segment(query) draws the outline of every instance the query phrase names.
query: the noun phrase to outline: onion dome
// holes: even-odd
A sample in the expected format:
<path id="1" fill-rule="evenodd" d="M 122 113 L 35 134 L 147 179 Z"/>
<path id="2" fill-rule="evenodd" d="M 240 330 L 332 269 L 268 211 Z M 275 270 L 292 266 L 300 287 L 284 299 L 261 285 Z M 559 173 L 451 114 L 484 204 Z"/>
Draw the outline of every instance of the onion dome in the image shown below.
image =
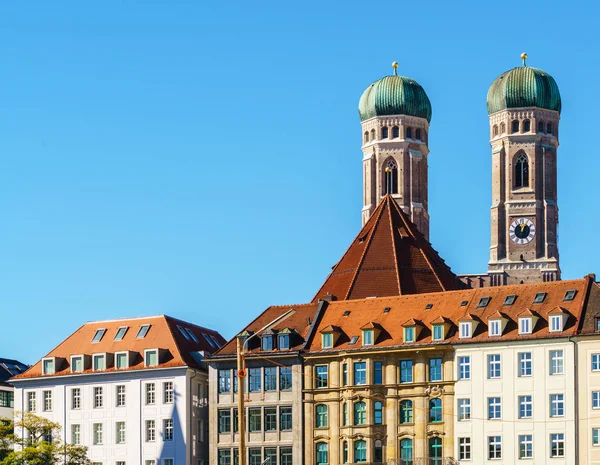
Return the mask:
<path id="1" fill-rule="evenodd" d="M 424 118 L 430 122 L 432 113 L 431 103 L 423 88 L 415 80 L 405 77 L 397 75 L 397 68 L 398 64 L 395 61 L 392 66 L 394 69 L 394 75 L 384 77 L 370 85 L 363 93 L 359 101 L 359 114 L 361 121 L 377 116 L 394 115 L 406 115 Z"/>
<path id="2" fill-rule="evenodd" d="M 487 104 L 488 114 L 511 108 L 517 108 L 536 107 L 561 112 L 561 99 L 559 90 L 554 78 L 544 71 L 539 69 L 526 66 L 527 53 L 520 56 L 523 60 L 523 66 L 512 69 L 502 74 L 492 83 L 487 95 Z"/>

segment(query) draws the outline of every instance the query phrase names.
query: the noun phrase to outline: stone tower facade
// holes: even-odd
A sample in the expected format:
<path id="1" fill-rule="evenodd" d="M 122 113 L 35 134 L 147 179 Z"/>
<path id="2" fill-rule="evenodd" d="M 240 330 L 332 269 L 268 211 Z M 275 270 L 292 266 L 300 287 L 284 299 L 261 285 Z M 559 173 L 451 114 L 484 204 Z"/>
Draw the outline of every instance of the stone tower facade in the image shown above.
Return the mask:
<path id="1" fill-rule="evenodd" d="M 560 279 L 559 254 L 558 250 L 557 157 L 560 112 L 561 104 L 557 86 L 552 77 L 540 70 L 524 66 L 510 71 L 499 77 L 489 90 L 488 101 L 492 155 L 492 188 L 490 260 L 488 265 L 489 285 L 515 284 L 542 281 L 546 282 Z"/>

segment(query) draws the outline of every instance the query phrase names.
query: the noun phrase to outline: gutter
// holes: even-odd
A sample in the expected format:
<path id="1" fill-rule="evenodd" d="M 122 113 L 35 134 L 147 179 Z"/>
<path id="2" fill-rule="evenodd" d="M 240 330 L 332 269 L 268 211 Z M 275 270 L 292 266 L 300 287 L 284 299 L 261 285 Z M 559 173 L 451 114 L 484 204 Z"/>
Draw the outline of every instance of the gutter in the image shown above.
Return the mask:
<path id="1" fill-rule="evenodd" d="M 574 353 L 574 371 L 575 375 L 574 380 L 574 393 L 575 415 L 574 427 L 575 431 L 574 445 L 575 453 L 575 465 L 579 465 L 579 433 L 580 427 L 579 423 L 580 419 L 579 418 L 580 414 L 579 409 L 579 384 L 578 361 L 578 345 L 576 341 L 572 340 L 572 336 L 568 337 L 569 342 L 573 343 Z"/>
<path id="2" fill-rule="evenodd" d="M 189 417 L 189 434 L 188 438 L 189 452 L 189 464 L 192 465 L 192 456 L 193 446 L 192 448 L 194 442 L 199 443 L 199 441 L 194 441 L 192 433 L 193 427 L 193 410 L 192 412 L 193 404 L 193 385 L 192 381 L 197 375 L 196 370 L 193 370 L 193 376 L 190 377 L 189 382 L 189 389 L 188 393 L 189 401 L 189 407 L 188 411 Z"/>

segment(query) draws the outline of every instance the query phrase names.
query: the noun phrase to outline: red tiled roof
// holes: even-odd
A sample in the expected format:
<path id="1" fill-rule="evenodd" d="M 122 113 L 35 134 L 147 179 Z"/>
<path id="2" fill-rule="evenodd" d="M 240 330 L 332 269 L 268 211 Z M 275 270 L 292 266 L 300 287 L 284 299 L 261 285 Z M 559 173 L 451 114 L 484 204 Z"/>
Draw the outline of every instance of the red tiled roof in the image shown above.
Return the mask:
<path id="1" fill-rule="evenodd" d="M 460 289 L 464 286 L 398 205 L 390 195 L 383 198 L 371 217 L 342 257 L 315 296 L 313 302 L 323 298 L 328 294 L 334 295 L 337 299 L 342 300 L 435 292 Z"/>
<path id="2" fill-rule="evenodd" d="M 87 355 L 128 351 L 138 354 L 131 362 L 128 369 L 119 369 L 109 366 L 103 372 L 179 367 L 189 366 L 200 369 L 200 365 L 192 354 L 202 351 L 206 353 L 214 352 L 226 342 L 218 332 L 164 315 L 159 316 L 86 323 L 43 358 L 55 357 L 62 360 L 61 365 L 56 367 L 55 375 L 42 375 L 42 361 L 40 360 L 28 370 L 12 379 L 20 379 L 51 376 L 72 375 L 70 368 L 70 356 L 75 355 Z M 164 354 L 157 367 L 145 367 L 143 358 L 145 349 L 162 349 Z M 114 337 L 120 327 L 128 327 L 122 340 L 115 341 Z M 151 325 L 144 338 L 137 338 L 138 331 L 142 325 Z M 99 342 L 91 342 L 98 329 L 107 330 Z M 187 339 L 177 327 L 188 328 L 198 341 L 196 343 L 189 334 Z M 90 365 L 84 371 L 76 374 L 93 373 Z M 217 343 L 210 337 L 215 337 Z"/>
<path id="3" fill-rule="evenodd" d="M 593 284 L 590 277 L 578 280 L 515 285 L 454 291 L 439 293 L 400 296 L 337 302 L 331 302 L 324 312 L 317 329 L 332 325 L 340 326 L 342 332 L 332 350 L 352 350 L 363 349 L 360 344 L 353 345 L 349 344 L 350 339 L 361 334 L 361 327 L 370 321 L 376 321 L 382 326 L 382 333 L 373 346 L 369 346 L 368 349 L 403 346 L 403 324 L 408 317 L 421 322 L 434 322 L 451 321 L 453 325 L 444 341 L 431 341 L 431 323 L 425 325 L 416 342 L 408 346 L 424 344 L 483 342 L 490 340 L 536 339 L 540 338 L 561 337 L 577 334 L 582 324 L 583 311 L 589 289 Z M 531 311 L 527 308 L 531 306 L 540 318 L 532 334 L 519 335 L 516 321 L 518 316 Z M 549 332 L 548 321 L 549 314 L 558 306 L 563 307 L 570 315 L 563 332 Z M 495 317 L 500 312 L 509 319 L 501 337 L 489 338 L 486 323 L 490 316 Z M 458 322 L 466 318 L 473 318 L 480 322 L 472 338 L 459 340 L 456 329 Z M 318 352 L 322 350 L 320 337 L 314 337 L 306 349 L 310 352 Z M 541 291 L 548 293 L 543 303 L 533 304 L 536 293 Z M 573 301 L 563 301 L 566 291 L 573 289 L 578 291 Z M 518 297 L 512 305 L 503 305 L 508 294 L 516 294 Z M 476 307 L 482 297 L 490 297 L 487 307 Z M 351 310 L 351 316 L 344 317 L 343 312 Z M 462 301 L 468 301 L 467 306 L 461 306 Z M 600 306 L 600 287 L 597 291 Z M 385 307 L 390 307 L 390 312 L 384 312 Z M 427 310 L 427 304 L 433 304 L 431 308 Z"/>

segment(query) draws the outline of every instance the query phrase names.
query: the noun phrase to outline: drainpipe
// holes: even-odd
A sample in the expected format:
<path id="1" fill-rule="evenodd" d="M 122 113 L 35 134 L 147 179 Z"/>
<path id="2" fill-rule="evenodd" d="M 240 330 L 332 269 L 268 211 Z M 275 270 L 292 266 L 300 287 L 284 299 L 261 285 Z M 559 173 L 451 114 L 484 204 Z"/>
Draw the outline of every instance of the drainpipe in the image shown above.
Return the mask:
<path id="1" fill-rule="evenodd" d="M 574 383 L 574 388 L 575 420 L 574 424 L 575 434 L 575 443 L 574 447 L 575 451 L 575 465 L 579 465 L 579 416 L 580 418 L 579 409 L 579 384 L 578 361 L 578 346 L 576 342 L 572 340 L 572 335 L 567 338 L 569 342 L 573 343 L 574 353 L 574 370 L 575 374 Z"/>
<path id="2" fill-rule="evenodd" d="M 189 401 L 190 407 L 188 411 L 189 413 L 189 434 L 188 438 L 189 450 L 189 465 L 193 465 L 192 459 L 193 443 L 194 441 L 192 440 L 193 436 L 192 434 L 193 428 L 193 385 L 192 380 L 198 375 L 194 369 L 193 371 L 193 376 L 190 377 L 189 390 Z M 197 400 L 200 402 L 200 399 Z"/>

